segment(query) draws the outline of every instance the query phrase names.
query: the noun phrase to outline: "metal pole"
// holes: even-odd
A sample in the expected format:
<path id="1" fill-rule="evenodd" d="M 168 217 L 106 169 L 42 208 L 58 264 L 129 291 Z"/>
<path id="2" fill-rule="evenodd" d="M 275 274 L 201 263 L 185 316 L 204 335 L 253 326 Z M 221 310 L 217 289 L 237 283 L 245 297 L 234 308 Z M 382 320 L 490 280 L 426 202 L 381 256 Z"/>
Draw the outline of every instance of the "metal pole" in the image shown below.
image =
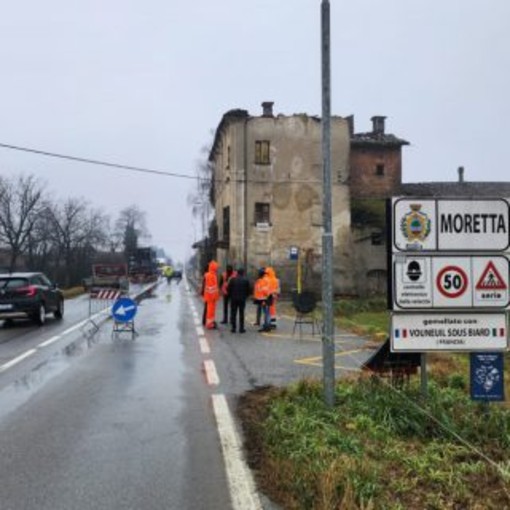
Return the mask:
<path id="1" fill-rule="evenodd" d="M 321 37 L 322 71 L 322 145 L 323 167 L 323 227 L 322 250 L 322 287 L 323 323 L 322 344 L 324 393 L 326 405 L 330 407 L 334 406 L 335 373 L 334 344 L 333 299 L 333 275 L 332 264 L 333 252 L 332 219 L 331 176 L 331 83 L 330 60 L 330 7 L 329 0 L 322 0 L 321 9 Z"/>
<path id="2" fill-rule="evenodd" d="M 243 162 L 244 168 L 243 195 L 243 234 L 243 262 L 246 275 L 249 275 L 248 260 L 248 225 L 249 227 L 248 215 L 248 142 L 247 138 L 248 134 L 248 127 L 247 125 L 248 119 L 245 119 L 243 129 L 243 148 L 244 158 Z"/>
<path id="3" fill-rule="evenodd" d="M 428 388 L 427 365 L 427 354 L 422 352 L 420 362 L 421 385 L 421 393 L 423 398 L 427 398 L 428 392 Z"/>

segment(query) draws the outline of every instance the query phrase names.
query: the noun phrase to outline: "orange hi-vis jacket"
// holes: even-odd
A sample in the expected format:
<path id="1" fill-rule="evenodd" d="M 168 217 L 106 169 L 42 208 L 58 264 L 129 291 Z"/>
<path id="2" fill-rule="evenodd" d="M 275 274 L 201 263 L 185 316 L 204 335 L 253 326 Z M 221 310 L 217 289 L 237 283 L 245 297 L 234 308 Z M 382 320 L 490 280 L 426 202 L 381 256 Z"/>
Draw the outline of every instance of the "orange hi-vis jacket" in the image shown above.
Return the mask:
<path id="1" fill-rule="evenodd" d="M 214 302 L 218 300 L 220 295 L 219 292 L 217 273 L 218 264 L 214 261 L 209 262 L 209 268 L 208 272 L 204 276 L 204 290 L 203 297 L 204 301 Z"/>
<path id="2" fill-rule="evenodd" d="M 262 301 L 267 300 L 270 294 L 270 287 L 268 278 L 264 275 L 263 277 L 258 278 L 255 282 L 254 287 L 254 291 L 253 296 L 255 301 Z"/>
<path id="3" fill-rule="evenodd" d="M 276 278 L 275 272 L 273 268 L 271 267 L 267 267 L 266 270 L 266 274 L 268 278 L 270 287 L 270 294 L 274 296 L 276 296 L 280 291 L 280 284 L 278 278 Z"/>

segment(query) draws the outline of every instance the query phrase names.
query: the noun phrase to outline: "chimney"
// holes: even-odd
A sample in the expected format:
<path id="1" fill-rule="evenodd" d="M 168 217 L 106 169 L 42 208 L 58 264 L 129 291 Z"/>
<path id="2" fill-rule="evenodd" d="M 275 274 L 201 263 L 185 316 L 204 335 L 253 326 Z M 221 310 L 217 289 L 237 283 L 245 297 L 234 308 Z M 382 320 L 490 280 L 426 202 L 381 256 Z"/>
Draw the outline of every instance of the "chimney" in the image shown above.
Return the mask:
<path id="1" fill-rule="evenodd" d="M 462 166 L 458 167 L 458 181 L 459 183 L 463 183 L 464 181 L 464 168 L 465 167 Z"/>
<path id="2" fill-rule="evenodd" d="M 349 132 L 350 137 L 352 138 L 354 134 L 354 115 L 350 115 L 344 118 L 347 121 Z"/>
<path id="3" fill-rule="evenodd" d="M 264 102 L 262 102 L 263 113 L 262 114 L 263 117 L 273 117 L 273 108 L 274 102 L 270 102 L 266 101 Z"/>
<path id="4" fill-rule="evenodd" d="M 373 133 L 376 134 L 384 134 L 385 132 L 385 121 L 386 117 L 384 116 L 372 116 L 371 120 L 373 124 Z"/>

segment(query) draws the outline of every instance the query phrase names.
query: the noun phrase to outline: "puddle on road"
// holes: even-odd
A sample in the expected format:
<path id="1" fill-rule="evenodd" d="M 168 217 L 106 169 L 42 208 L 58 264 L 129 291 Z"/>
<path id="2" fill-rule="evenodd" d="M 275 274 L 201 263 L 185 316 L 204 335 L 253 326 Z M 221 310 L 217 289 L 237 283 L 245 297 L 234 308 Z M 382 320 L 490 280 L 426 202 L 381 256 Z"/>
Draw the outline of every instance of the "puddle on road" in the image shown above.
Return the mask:
<path id="1" fill-rule="evenodd" d="M 151 335 L 157 335 L 163 324 L 155 320 L 152 324 L 143 326 L 134 336 L 129 332 L 120 332 L 114 335 L 110 329 L 80 328 L 81 335 L 73 341 L 30 370 L 24 375 L 0 389 L 0 421 L 24 404 L 50 381 L 68 369 L 77 358 L 88 353 L 94 345 L 104 342 L 111 342 L 114 349 L 131 345 L 138 334 Z"/>
<path id="2" fill-rule="evenodd" d="M 93 335 L 81 332 L 83 336 L 73 341 L 41 363 L 33 368 L 26 374 L 16 380 L 0 390 L 0 419 L 4 418 L 11 413 L 24 404 L 34 395 L 47 383 L 52 379 L 65 371 L 73 362 L 77 358 L 87 353 L 91 348 L 102 340 L 101 331 Z"/>

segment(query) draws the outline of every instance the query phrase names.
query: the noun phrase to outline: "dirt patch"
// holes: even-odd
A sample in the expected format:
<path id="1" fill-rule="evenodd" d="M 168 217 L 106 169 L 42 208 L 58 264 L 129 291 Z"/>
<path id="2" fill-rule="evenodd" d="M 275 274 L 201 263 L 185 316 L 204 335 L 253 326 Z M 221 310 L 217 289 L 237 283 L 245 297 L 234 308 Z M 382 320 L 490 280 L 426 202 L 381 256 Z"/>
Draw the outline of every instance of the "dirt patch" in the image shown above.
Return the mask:
<path id="1" fill-rule="evenodd" d="M 274 483 L 274 467 L 264 448 L 264 442 L 262 432 L 263 428 L 263 424 L 267 417 L 268 409 L 268 402 L 279 390 L 273 387 L 267 386 L 247 392 L 239 398 L 237 406 L 237 415 L 241 423 L 244 439 L 244 445 L 246 453 L 247 463 L 254 474 L 258 489 L 262 492 L 272 501 L 284 508 L 292 508 L 284 494 L 280 491 L 277 483 Z"/>

